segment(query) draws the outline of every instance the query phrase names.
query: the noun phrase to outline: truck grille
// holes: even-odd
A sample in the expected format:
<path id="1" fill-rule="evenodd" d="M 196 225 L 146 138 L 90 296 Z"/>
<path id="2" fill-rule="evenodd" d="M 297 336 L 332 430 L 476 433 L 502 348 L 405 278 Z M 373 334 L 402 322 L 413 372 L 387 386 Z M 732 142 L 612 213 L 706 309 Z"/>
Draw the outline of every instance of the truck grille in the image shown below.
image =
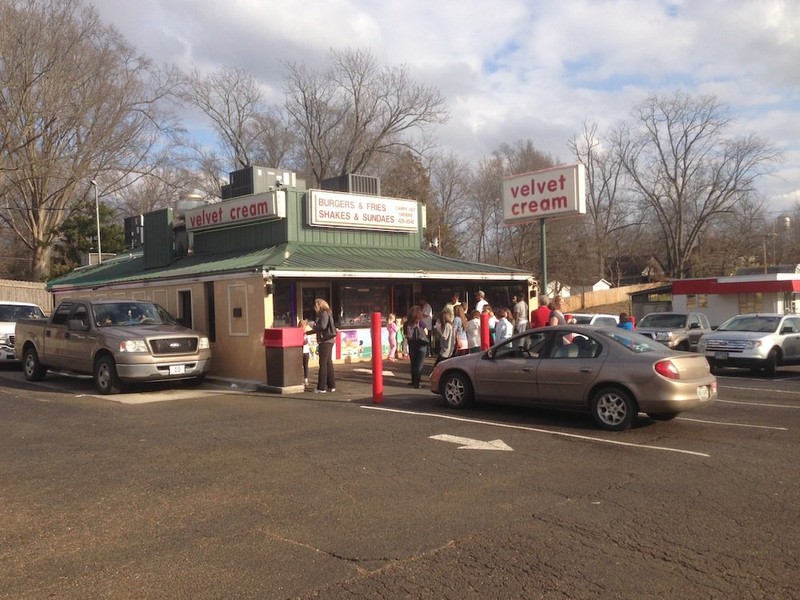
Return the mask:
<path id="1" fill-rule="evenodd" d="M 742 352 L 746 346 L 746 341 L 742 340 L 723 340 L 707 339 L 706 344 L 706 351 L 713 351 Z"/>
<path id="2" fill-rule="evenodd" d="M 198 339 L 195 337 L 182 337 L 178 338 L 162 338 L 149 340 L 151 346 L 154 354 L 183 354 L 194 353 L 197 351 Z"/>

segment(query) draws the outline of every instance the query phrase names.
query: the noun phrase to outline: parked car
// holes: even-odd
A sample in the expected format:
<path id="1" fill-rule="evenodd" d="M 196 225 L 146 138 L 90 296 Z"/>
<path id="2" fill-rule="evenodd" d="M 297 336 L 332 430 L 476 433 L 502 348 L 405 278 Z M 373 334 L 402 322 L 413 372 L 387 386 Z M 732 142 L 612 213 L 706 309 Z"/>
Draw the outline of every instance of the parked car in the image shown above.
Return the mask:
<path id="1" fill-rule="evenodd" d="M 0 362 L 19 362 L 14 353 L 15 341 L 15 327 L 18 320 L 24 318 L 37 318 L 44 319 L 45 315 L 41 308 L 37 304 L 9 301 L 0 302 Z"/>
<path id="2" fill-rule="evenodd" d="M 762 313 L 737 315 L 724 323 L 712 333 L 704 335 L 700 340 L 698 347 L 706 356 L 713 372 L 719 367 L 739 367 L 765 371 L 770 376 L 775 376 L 778 367 L 783 365 L 800 364 L 800 316 Z"/>
<path id="3" fill-rule="evenodd" d="M 697 344 L 702 335 L 710 333 L 712 329 L 705 314 L 698 312 L 658 312 L 645 315 L 636 326 L 636 331 L 664 344 L 673 349 L 687 351 L 697 351 Z"/>
<path id="4" fill-rule="evenodd" d="M 434 367 L 431 378 L 432 393 L 441 395 L 448 406 L 461 409 L 476 400 L 531 405 L 590 413 L 598 426 L 615 432 L 630 427 L 639 412 L 646 412 L 653 420 L 670 420 L 682 412 L 711 404 L 717 398 L 717 383 L 704 356 L 696 353 L 676 352 L 645 336 L 617 327 L 597 327 L 582 325 L 569 325 L 527 330 L 482 352 L 459 356 L 442 361 Z"/>
<path id="5" fill-rule="evenodd" d="M 181 325 L 162 307 L 151 302 L 131 300 L 92 300 L 71 299 L 60 302 L 50 319 L 20 319 L 16 325 L 16 357 L 22 360 L 24 375 L 28 381 L 40 381 L 49 370 L 93 375 L 96 388 L 103 394 L 120 393 L 125 383 L 136 382 L 174 380 L 191 380 L 197 384 L 203 381 L 211 365 L 211 351 L 208 337 Z"/>
<path id="6" fill-rule="evenodd" d="M 571 316 L 576 319 L 576 324 L 581 324 L 599 326 L 616 326 L 619 322 L 619 317 L 615 315 L 595 313 L 571 313 Z"/>

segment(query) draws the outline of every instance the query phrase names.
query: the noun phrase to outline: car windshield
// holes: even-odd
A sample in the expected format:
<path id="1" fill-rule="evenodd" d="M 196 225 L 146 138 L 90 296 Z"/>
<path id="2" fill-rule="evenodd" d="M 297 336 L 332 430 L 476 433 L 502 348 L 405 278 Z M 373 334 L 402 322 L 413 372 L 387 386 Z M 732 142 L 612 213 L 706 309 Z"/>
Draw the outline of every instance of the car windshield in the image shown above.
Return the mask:
<path id="1" fill-rule="evenodd" d="M 598 329 L 598 334 L 607 337 L 631 351 L 637 353 L 657 352 L 662 353 L 664 349 L 664 345 L 646 336 L 621 328 Z"/>
<path id="2" fill-rule="evenodd" d="M 22 305 L 0 305 L 0 322 L 14 322 L 24 318 L 44 318 L 44 314 L 38 306 L 32 305 L 28 306 Z"/>
<path id="3" fill-rule="evenodd" d="M 93 306 L 93 313 L 97 327 L 150 325 L 167 324 L 177 324 L 174 318 L 164 309 L 160 305 L 149 302 L 139 302 L 123 301 L 125 302 L 99 304 Z"/>
<path id="4" fill-rule="evenodd" d="M 590 324 L 592 319 L 592 315 L 573 315 L 575 319 L 577 324 Z"/>
<path id="5" fill-rule="evenodd" d="M 686 316 L 681 314 L 648 314 L 639 322 L 638 327 L 645 328 L 680 328 L 685 326 Z"/>
<path id="6" fill-rule="evenodd" d="M 754 332 L 770 333 L 776 331 L 781 318 L 780 316 L 771 316 L 750 315 L 746 316 L 738 316 L 731 319 L 721 325 L 716 331 L 731 331 Z"/>

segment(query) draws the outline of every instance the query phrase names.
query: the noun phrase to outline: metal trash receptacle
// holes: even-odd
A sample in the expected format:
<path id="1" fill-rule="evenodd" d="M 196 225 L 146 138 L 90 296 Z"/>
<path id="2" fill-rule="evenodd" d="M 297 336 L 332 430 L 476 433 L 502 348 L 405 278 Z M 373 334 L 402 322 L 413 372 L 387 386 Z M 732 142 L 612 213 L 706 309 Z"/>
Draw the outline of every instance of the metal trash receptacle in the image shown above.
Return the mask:
<path id="1" fill-rule="evenodd" d="M 263 341 L 266 352 L 266 373 L 268 385 L 278 387 L 303 386 L 303 363 L 302 350 L 305 332 L 300 327 L 270 328 L 264 330 Z"/>

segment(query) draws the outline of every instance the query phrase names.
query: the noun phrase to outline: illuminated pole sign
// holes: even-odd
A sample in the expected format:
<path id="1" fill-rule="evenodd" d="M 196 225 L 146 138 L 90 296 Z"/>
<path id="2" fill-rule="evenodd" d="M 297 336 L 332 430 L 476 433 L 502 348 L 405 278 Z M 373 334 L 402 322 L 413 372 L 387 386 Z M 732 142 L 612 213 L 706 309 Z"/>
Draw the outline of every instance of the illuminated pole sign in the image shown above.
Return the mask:
<path id="1" fill-rule="evenodd" d="M 586 214 L 585 183 L 585 166 L 581 163 L 577 164 L 559 167 L 507 177 L 503 178 L 503 194 L 504 224 L 509 225 L 517 225 L 541 219 L 560 218 Z"/>

